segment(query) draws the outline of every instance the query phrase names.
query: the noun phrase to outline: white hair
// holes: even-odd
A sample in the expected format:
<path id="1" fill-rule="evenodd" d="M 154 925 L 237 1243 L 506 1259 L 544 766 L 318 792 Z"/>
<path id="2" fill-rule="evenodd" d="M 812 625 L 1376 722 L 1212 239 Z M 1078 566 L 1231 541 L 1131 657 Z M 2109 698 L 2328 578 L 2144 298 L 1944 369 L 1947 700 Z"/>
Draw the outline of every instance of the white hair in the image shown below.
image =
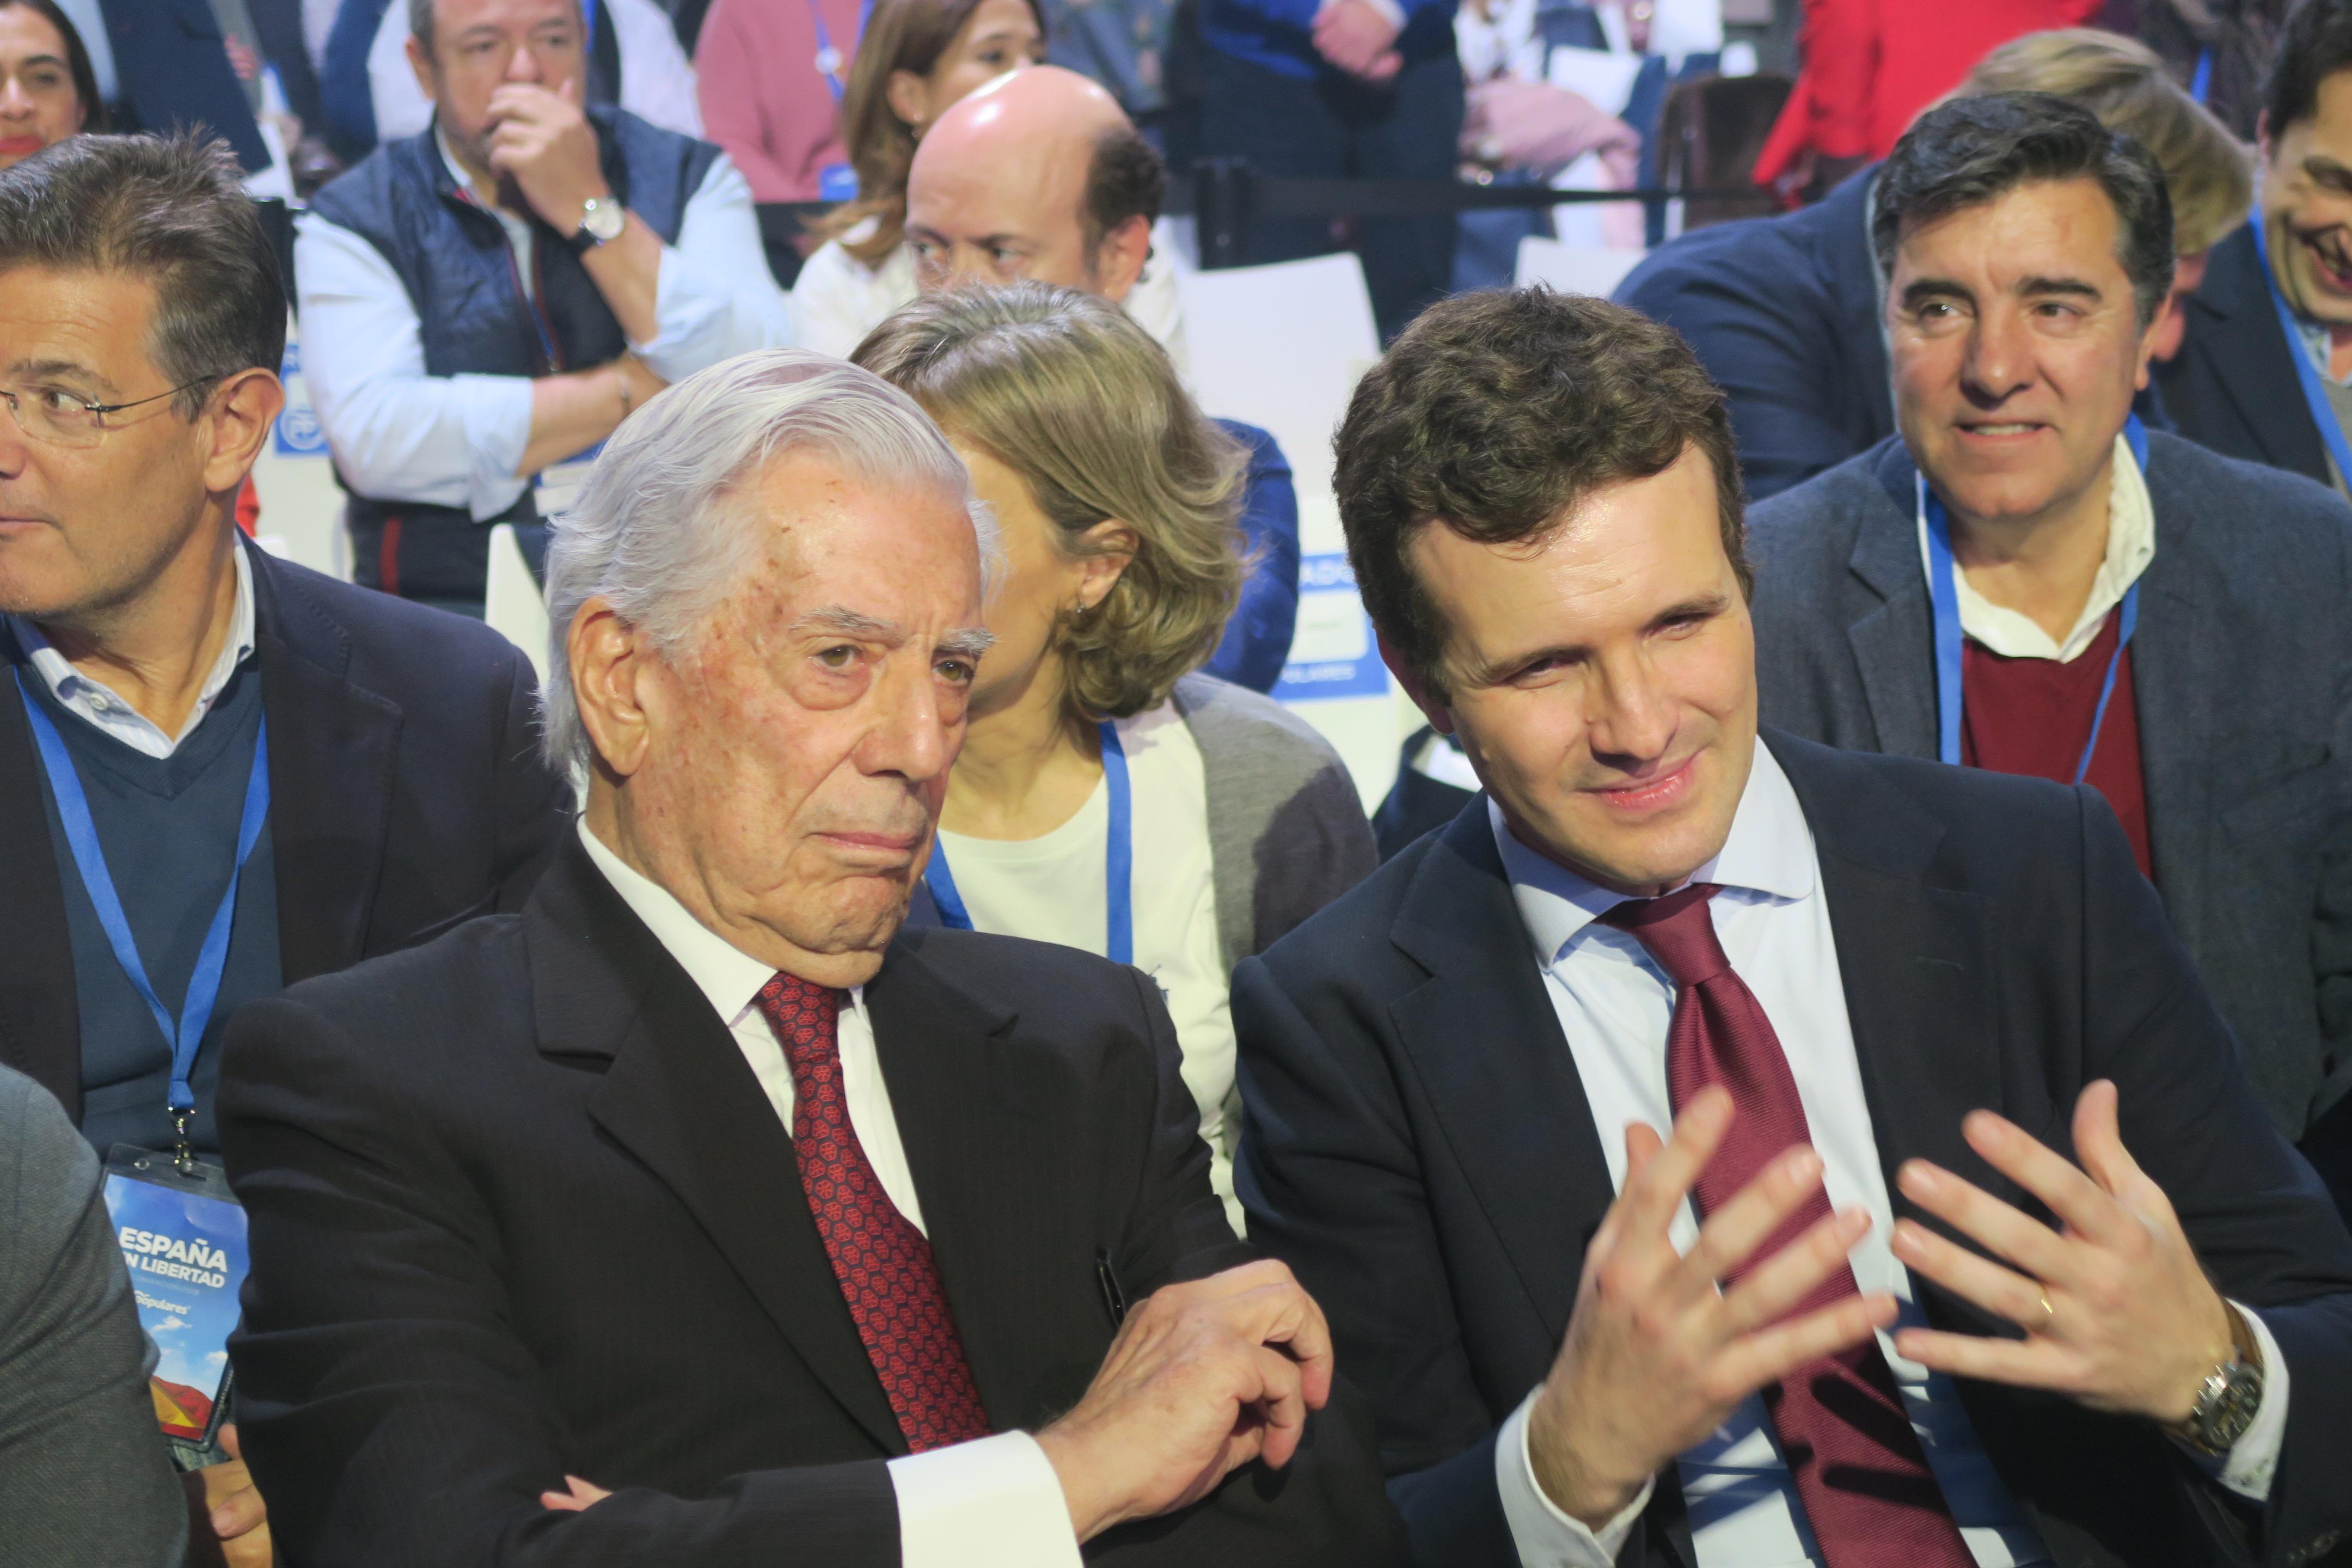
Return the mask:
<path id="1" fill-rule="evenodd" d="M 670 386 L 625 422 L 596 458 L 575 503 L 552 522 L 547 555 L 548 678 L 541 695 L 543 752 L 559 773 L 588 768 L 593 748 L 580 720 L 568 657 L 568 637 L 578 610 L 593 596 L 605 600 L 624 622 L 646 633 L 662 658 L 673 658 L 748 569 L 764 518 L 730 501 L 766 462 L 789 451 L 818 456 L 877 487 L 943 492 L 972 520 L 986 591 L 992 588 L 1003 563 L 995 518 L 974 496 L 968 470 L 934 423 L 908 395 L 858 366 L 809 351 L 763 349 L 726 360 Z"/>

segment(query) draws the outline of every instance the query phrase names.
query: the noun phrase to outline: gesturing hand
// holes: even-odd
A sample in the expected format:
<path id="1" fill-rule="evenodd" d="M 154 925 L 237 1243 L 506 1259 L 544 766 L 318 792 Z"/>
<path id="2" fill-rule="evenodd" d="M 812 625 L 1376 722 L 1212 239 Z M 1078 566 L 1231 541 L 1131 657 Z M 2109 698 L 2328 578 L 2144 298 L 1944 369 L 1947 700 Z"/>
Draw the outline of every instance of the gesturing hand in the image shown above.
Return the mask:
<path id="1" fill-rule="evenodd" d="M 601 167 L 595 132 L 580 107 L 580 88 L 575 79 L 560 94 L 533 84 L 508 83 L 494 90 L 488 110 L 493 124 L 488 161 L 493 172 L 511 179 L 533 211 L 560 234 L 570 235 L 581 225 L 585 202 L 611 195 Z"/>
<path id="2" fill-rule="evenodd" d="M 1199 1281 L 1165 1287 L 1129 1315 L 1091 1385 L 1076 1407 L 1036 1436 L 1061 1482 L 1077 1536 L 1082 1542 L 1118 1523 L 1169 1511 L 1203 1498 L 1233 1470 L 1258 1458 L 1279 1468 L 1297 1452 L 1308 1414 L 1328 1399 L 1334 1361 L 1325 1316 L 1283 1264 L 1271 1260 L 1248 1264 Z"/>
<path id="3" fill-rule="evenodd" d="M 1979 1110 L 1963 1122 L 1968 1143 L 1989 1163 L 2042 1201 L 2065 1226 L 2057 1232 L 1927 1161 L 1910 1161 L 1899 1174 L 1901 1188 L 1913 1201 L 2018 1268 L 2002 1268 L 1906 1219 L 1896 1225 L 1894 1253 L 1906 1267 L 2027 1331 L 2022 1342 L 1925 1330 L 1906 1330 L 1895 1338 L 1900 1354 L 1945 1373 L 2059 1391 L 2093 1408 L 2178 1424 L 2191 1415 L 2201 1381 L 2232 1352 L 2228 1310 L 2200 1267 L 2168 1198 L 2127 1153 L 2118 1133 L 2116 1088 L 2104 1079 L 2087 1086 L 2078 1100 L 2072 1131 L 2081 1170 L 2000 1116 Z"/>
<path id="4" fill-rule="evenodd" d="M 1563 1510 L 1598 1529 L 1630 1504 L 1656 1470 L 1720 1425 L 1742 1399 L 1798 1368 L 1860 1342 L 1895 1318 L 1892 1296 L 1858 1294 L 1809 1314 L 1787 1319 L 1870 1228 L 1868 1213 L 1854 1209 L 1822 1219 L 1721 1292 L 1717 1281 L 1737 1271 L 1820 1184 L 1822 1164 L 1809 1147 L 1784 1152 L 1705 1224 L 1690 1254 L 1678 1255 L 1668 1235 L 1673 1220 L 1732 1122 L 1730 1095 L 1712 1086 L 1688 1102 L 1666 1143 L 1647 1125 L 1628 1128 L 1626 1182 L 1587 1250 L 1580 1287 L 1563 1345 L 1528 1420 L 1529 1449 L 1538 1484 Z"/>

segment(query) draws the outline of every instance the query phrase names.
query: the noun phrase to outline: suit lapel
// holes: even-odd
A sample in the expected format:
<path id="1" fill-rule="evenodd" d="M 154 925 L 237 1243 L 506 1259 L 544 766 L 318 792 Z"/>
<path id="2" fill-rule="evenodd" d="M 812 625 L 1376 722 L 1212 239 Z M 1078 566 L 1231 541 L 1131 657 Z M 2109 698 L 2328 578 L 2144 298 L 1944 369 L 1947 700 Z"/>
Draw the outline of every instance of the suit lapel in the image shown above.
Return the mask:
<path id="1" fill-rule="evenodd" d="M 1418 1074 L 1455 1159 L 1474 1189 L 1551 1339 L 1563 1337 L 1573 1307 L 1585 1248 L 1614 1196 L 1613 1184 L 1587 1098 L 1493 843 L 1486 797 L 1481 794 L 1445 829 L 1423 859 L 1391 933 L 1397 946 L 1428 971 L 1431 978 L 1391 1005 L 1401 1047 Z"/>
<path id="2" fill-rule="evenodd" d="M 1848 567 L 1882 602 L 1848 626 L 1848 637 L 1872 719 L 1874 749 L 1892 754 L 1934 757 L 1937 750 L 1937 714 L 1934 668 L 1932 616 L 1916 537 L 1916 471 L 1900 439 L 1890 442 L 1873 467 L 1890 500 L 1886 508 L 1873 507 L 1860 522 Z"/>
<path id="3" fill-rule="evenodd" d="M 906 944 L 898 944 L 866 993 L 881 1067 L 950 1309 L 983 1404 L 1000 1431 L 1047 1415 L 1039 1369 L 1076 1366 L 1076 1387 L 1055 1391 L 1064 1401 L 1082 1390 L 1110 1335 L 1108 1318 L 1098 1311 L 1073 1320 L 1072 1301 L 1091 1305 L 1091 1295 L 1072 1296 L 1072 1261 L 1088 1239 L 1075 1174 L 1065 1170 L 1054 1117 L 1024 1114 L 998 1091 L 1022 1047 L 1007 1038 L 1017 1017 L 950 986 Z M 1060 1107 L 1069 1115 L 1084 1115 L 1083 1105 Z"/>
<path id="4" fill-rule="evenodd" d="M 2224 323 L 2203 350 L 2218 381 L 2272 465 L 2305 474 L 2324 484 L 2329 481 L 2326 446 L 2301 393 L 2300 372 L 2294 359 L 2301 348 L 2290 342 L 2280 325 L 2250 225 L 2215 247 L 2207 281 L 2189 300 L 2189 306 Z"/>
<path id="5" fill-rule="evenodd" d="M 820 1382 L 884 1451 L 902 1455 L 908 1448 L 856 1328 L 806 1205 L 791 1142 L 741 1052 L 698 990 L 598 873 L 575 837 L 567 840 L 534 895 L 525 919 L 541 1051 L 552 1056 L 609 1056 L 612 1065 L 588 1102 L 593 1120 L 676 1194 Z"/>
<path id="6" fill-rule="evenodd" d="M 344 635 L 263 552 L 247 545 L 256 592 L 256 656 L 269 731 L 270 829 L 276 863 L 282 973 L 287 984 L 346 967 L 364 956 L 369 916 L 381 873 L 402 721 L 398 706 L 345 679 L 351 652 Z"/>
<path id="7" fill-rule="evenodd" d="M 2166 444 L 2159 438 L 2151 452 L 2151 495 L 2156 498 L 2157 552 L 2141 581 L 2140 622 L 2131 646 L 2133 692 L 2139 727 L 2142 773 L 2148 812 L 2152 869 L 2173 923 L 2192 952 L 2204 951 L 2199 923 L 2212 816 L 2209 777 L 2218 721 L 2212 657 L 2225 633 L 2212 591 L 2220 574 L 2201 558 L 2180 488 L 2162 482 Z"/>
<path id="8" fill-rule="evenodd" d="M 63 893 L 48 829 L 42 775 L 20 697 L 12 679 L 0 684 L 0 1061 L 33 1079 L 55 1095 L 77 1124 L 82 1116 L 78 994 Z"/>

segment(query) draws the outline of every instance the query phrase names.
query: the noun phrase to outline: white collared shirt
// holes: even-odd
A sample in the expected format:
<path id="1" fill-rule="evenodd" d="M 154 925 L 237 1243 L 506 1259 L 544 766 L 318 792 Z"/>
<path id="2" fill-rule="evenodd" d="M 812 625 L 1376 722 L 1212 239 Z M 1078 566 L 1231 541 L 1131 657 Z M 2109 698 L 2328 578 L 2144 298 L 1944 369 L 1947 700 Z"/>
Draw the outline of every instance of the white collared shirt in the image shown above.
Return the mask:
<path id="1" fill-rule="evenodd" d="M 888 1461 L 898 1502 L 904 1568 L 1076 1568 L 1081 1561 L 1058 1477 L 1033 1436 L 1014 1431 Z M 674 895 L 625 862 L 590 830 L 583 816 L 577 826 L 582 843 L 597 868 L 704 994 L 742 1052 L 789 1136 L 793 1125 L 794 1095 L 789 1064 L 755 999 L 777 972 L 733 947 L 694 918 Z M 919 1232 L 924 1225 L 860 986 L 852 989 L 839 1016 L 838 1040 L 845 1097 L 853 1131 L 890 1201 Z"/>
<path id="2" fill-rule="evenodd" d="M 254 652 L 256 618 L 251 568 L 244 543 L 233 543 L 236 584 L 230 629 L 190 711 L 176 734 L 167 734 L 104 682 L 79 671 L 26 617 L 7 616 L 10 628 L 29 664 L 61 706 L 113 739 L 149 757 L 170 758 L 209 712 L 241 662 Z"/>
<path id="3" fill-rule="evenodd" d="M 2070 663 L 2082 655 L 2097 637 L 2110 614 L 2149 567 L 2156 552 L 2155 519 L 2146 479 L 2125 436 L 2116 437 L 2105 551 L 2089 596 L 2072 630 L 2063 641 L 2054 639 L 2027 615 L 1990 603 L 1969 584 L 1966 572 L 1956 565 L 1954 577 L 1962 635 L 2003 658 L 2032 658 Z M 1923 569 L 1933 582 L 1923 489 L 1917 525 Z"/>
<path id="4" fill-rule="evenodd" d="M 301 374 L 341 476 L 356 492 L 376 500 L 465 508 L 478 521 L 507 511 L 532 482 L 516 472 L 530 440 L 533 379 L 526 375 L 427 374 L 418 310 L 389 258 L 364 238 L 311 211 L 298 219 L 296 247 Z M 656 336 L 631 348 L 657 375 L 671 383 L 738 353 L 793 342 L 789 304 L 769 272 L 748 183 L 722 153 L 684 205 L 676 244 L 663 247 L 656 286 Z M 515 261 L 528 290 L 533 273 L 528 225 Z M 520 220 L 486 202 L 511 236 Z"/>
<path id="5" fill-rule="evenodd" d="M 1895 1296 L 1901 1326 L 1926 1326 L 1906 1272 L 1889 1248 L 1894 1217 L 1846 1008 L 1837 951 L 1811 829 L 1787 777 L 1762 741 L 1723 850 L 1690 879 L 1721 886 L 1708 910 L 1727 957 L 1763 1008 L 1787 1056 L 1834 1208 L 1866 1207 L 1874 1226 L 1849 1256 L 1857 1288 Z M 1490 801 L 1490 822 L 1522 921 L 1573 1058 L 1616 1186 L 1625 1179 L 1624 1130 L 1636 1121 L 1665 1132 L 1673 1123 L 1664 1049 L 1675 986 L 1632 935 L 1593 921 L 1624 897 L 1594 885 L 1519 843 Z M 1676 1464 L 1699 1568 L 1780 1568 L 1821 1560 L 1759 1397 L 1752 1397 Z M 1935 1477 L 1979 1568 L 2046 1563 L 2048 1554 L 1994 1472 L 1948 1379 L 1895 1353 L 1891 1330 L 1878 1337 Z M 1649 1500 L 1650 1488 L 1598 1533 L 1558 1509 L 1537 1485 L 1526 1439 L 1532 1392 L 1503 1426 L 1496 1455 L 1499 1494 L 1525 1568 L 1607 1568 Z M 2251 1312 L 2269 1380 L 2259 1417 L 2230 1457 L 2223 1482 L 2255 1500 L 2266 1498 L 2285 1423 L 2285 1368 L 2267 1331 Z M 1698 1227 L 1687 1203 L 1670 1233 L 1677 1247 L 1687 1252 Z"/>

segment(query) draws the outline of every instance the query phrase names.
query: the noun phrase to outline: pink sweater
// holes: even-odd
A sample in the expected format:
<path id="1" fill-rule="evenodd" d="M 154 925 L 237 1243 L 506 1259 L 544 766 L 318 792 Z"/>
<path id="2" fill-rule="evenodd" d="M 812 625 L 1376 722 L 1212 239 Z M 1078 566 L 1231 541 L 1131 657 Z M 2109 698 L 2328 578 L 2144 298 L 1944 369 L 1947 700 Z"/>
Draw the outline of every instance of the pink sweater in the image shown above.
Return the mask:
<path id="1" fill-rule="evenodd" d="M 858 32 L 861 0 L 715 0 L 706 18 L 695 53 L 699 100 L 708 138 L 723 148 L 745 176 L 756 202 L 818 200 L 820 171 L 828 164 L 846 163 L 833 92 L 815 65 L 819 47 L 814 16 L 820 10 L 834 46 L 843 55 L 840 74 L 845 82 Z"/>

